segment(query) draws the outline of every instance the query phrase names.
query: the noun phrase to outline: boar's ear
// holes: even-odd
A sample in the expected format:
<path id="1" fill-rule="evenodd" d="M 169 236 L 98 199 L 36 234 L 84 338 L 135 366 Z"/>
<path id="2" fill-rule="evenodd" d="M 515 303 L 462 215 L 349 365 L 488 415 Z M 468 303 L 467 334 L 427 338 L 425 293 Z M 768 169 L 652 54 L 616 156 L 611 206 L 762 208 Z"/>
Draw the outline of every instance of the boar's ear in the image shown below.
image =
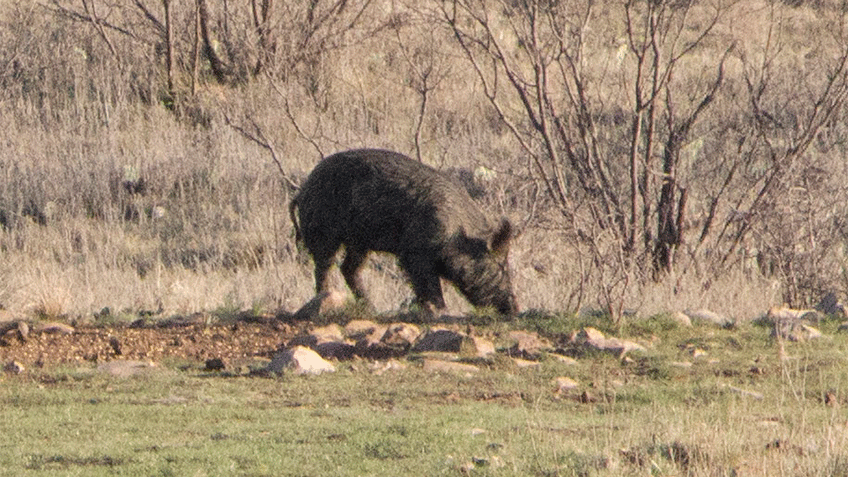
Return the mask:
<path id="1" fill-rule="evenodd" d="M 508 219 L 504 218 L 492 236 L 489 243 L 489 249 L 497 254 L 504 255 L 508 253 L 512 236 L 512 226 Z"/>

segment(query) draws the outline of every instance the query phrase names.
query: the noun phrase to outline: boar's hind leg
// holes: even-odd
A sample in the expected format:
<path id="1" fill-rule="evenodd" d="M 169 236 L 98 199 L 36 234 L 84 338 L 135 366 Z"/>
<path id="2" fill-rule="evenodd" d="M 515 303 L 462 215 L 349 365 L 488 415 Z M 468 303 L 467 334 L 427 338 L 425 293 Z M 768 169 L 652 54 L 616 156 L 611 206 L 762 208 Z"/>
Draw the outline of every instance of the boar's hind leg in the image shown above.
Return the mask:
<path id="1" fill-rule="evenodd" d="M 333 256 L 334 254 L 315 253 L 313 254 L 315 283 L 316 294 L 320 294 L 327 291 L 327 278 L 328 272 L 332 264 Z"/>
<path id="2" fill-rule="evenodd" d="M 361 280 L 359 275 L 359 271 L 369 251 L 355 248 L 347 247 L 345 253 L 345 257 L 341 267 L 341 271 L 349 288 L 357 299 L 367 300 Z"/>
<path id="3" fill-rule="evenodd" d="M 401 265 L 407 273 L 411 281 L 417 304 L 426 310 L 430 311 L 430 304 L 439 310 L 444 310 L 446 307 L 443 296 L 440 280 L 432 260 L 425 255 L 408 255 L 400 258 Z"/>

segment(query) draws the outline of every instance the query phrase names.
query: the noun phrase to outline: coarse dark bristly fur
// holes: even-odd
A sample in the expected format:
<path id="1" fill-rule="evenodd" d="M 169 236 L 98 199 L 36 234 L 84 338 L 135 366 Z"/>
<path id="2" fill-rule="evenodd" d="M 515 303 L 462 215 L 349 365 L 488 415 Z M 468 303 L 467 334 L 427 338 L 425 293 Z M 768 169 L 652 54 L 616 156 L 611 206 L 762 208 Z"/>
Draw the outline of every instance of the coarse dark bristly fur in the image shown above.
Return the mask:
<path id="1" fill-rule="evenodd" d="M 418 304 L 427 311 L 443 310 L 445 306 L 439 277 L 447 279 L 475 306 L 491 306 L 504 315 L 517 312 L 516 300 L 512 288 L 507 259 L 512 233 L 511 223 L 505 218 L 495 227 L 464 189 L 434 169 L 398 153 L 384 150 L 365 149 L 341 152 L 323 159 L 310 174 L 290 203 L 290 213 L 298 241 L 302 241 L 314 259 L 316 292 L 321 293 L 327 290 L 327 274 L 337 250 L 344 244 L 346 251 L 341 270 L 347 284 L 357 298 L 367 300 L 358 272 L 370 251 L 387 252 L 396 255 L 401 266 L 409 276 Z"/>

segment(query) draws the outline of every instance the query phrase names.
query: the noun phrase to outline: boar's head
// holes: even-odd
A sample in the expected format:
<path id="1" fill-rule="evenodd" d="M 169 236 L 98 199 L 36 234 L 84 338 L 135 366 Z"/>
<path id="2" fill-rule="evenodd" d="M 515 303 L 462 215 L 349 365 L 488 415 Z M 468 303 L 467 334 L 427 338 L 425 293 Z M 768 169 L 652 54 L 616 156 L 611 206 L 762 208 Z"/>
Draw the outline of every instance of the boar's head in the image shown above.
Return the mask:
<path id="1" fill-rule="evenodd" d="M 445 277 L 454 283 L 462 294 L 475 306 L 492 306 L 502 315 L 516 314 L 518 307 L 511 283 L 511 277 L 508 262 L 508 253 L 512 236 L 512 228 L 509 220 L 503 219 L 498 228 L 487 237 L 469 237 L 462 228 L 455 234 L 446 250 L 445 263 Z"/>

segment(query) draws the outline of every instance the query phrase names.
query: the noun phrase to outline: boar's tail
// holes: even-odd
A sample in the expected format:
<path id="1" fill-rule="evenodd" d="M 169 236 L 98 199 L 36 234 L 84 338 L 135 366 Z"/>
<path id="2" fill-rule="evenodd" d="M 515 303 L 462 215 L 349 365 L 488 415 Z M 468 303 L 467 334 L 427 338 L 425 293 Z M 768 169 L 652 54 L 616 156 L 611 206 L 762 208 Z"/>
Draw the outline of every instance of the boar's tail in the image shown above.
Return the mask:
<path id="1" fill-rule="evenodd" d="M 302 236 L 295 208 L 298 208 L 298 202 L 299 194 L 294 196 L 290 202 L 289 207 L 289 213 L 291 221 L 292 222 L 295 234 L 295 243 L 300 243 L 302 240 Z"/>

